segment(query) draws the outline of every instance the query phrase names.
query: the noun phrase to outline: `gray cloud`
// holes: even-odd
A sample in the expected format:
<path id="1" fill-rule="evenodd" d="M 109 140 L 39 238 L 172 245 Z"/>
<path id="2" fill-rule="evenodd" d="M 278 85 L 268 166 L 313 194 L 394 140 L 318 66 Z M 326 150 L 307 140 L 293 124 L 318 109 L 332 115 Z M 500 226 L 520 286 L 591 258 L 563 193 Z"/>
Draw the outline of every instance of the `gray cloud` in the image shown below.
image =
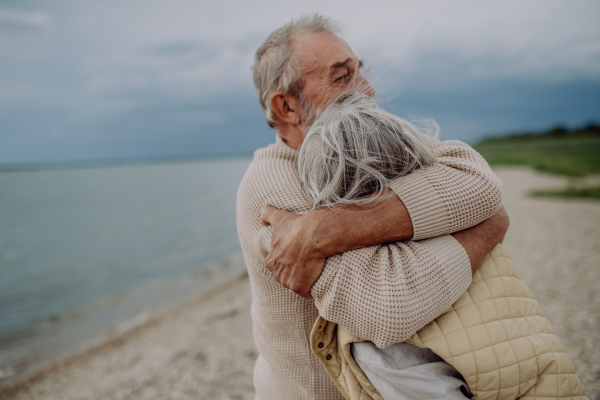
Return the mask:
<path id="1" fill-rule="evenodd" d="M 187 55 L 191 53 L 204 52 L 208 51 L 213 53 L 217 46 L 209 46 L 206 42 L 194 41 L 180 41 L 176 42 L 172 42 L 156 46 L 152 49 L 155 54 L 162 56 L 176 56 Z M 210 53 L 208 54 L 204 53 L 206 56 L 210 57 Z"/>
<path id="2" fill-rule="evenodd" d="M 0 9 L 0 31 L 18 33 L 30 32 L 35 33 L 43 33 L 53 28 L 55 24 L 54 19 L 48 14 L 40 11 L 30 12 L 18 10 Z"/>

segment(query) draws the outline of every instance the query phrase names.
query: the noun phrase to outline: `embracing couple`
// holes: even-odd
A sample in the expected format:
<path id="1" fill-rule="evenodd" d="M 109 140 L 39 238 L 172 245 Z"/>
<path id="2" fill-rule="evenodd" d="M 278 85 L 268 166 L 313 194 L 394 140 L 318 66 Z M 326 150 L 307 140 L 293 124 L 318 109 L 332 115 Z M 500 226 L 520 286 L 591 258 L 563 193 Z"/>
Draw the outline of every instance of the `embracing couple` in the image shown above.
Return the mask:
<path id="1" fill-rule="evenodd" d="M 268 124 L 277 130 L 276 143 L 256 152 L 239 188 L 237 203 L 237 226 L 251 284 L 253 332 L 259 354 L 253 374 L 257 399 L 465 399 L 563 398 L 588 399 L 562 344 L 500 244 L 508 228 L 508 219 L 501 205 L 501 184 L 480 154 L 461 141 L 437 141 L 434 124 L 412 124 L 379 108 L 371 98 L 375 92 L 361 73 L 362 63 L 340 37 L 336 23 L 317 14 L 295 20 L 272 33 L 257 51 L 253 70 L 257 94 Z"/>

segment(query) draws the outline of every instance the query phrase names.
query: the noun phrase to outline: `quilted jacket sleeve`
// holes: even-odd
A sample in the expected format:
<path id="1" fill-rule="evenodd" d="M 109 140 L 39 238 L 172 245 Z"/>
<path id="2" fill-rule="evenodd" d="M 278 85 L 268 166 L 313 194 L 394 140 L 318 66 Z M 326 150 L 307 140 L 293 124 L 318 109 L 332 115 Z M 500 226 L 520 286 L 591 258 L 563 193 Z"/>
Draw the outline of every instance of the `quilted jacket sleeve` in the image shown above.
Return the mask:
<path id="1" fill-rule="evenodd" d="M 437 161 L 406 176 L 399 178 L 392 182 L 391 188 L 405 204 L 412 220 L 414 232 L 413 240 L 429 238 L 460 231 L 476 225 L 495 214 L 501 206 L 502 200 L 501 182 L 480 154 L 465 143 L 455 140 L 442 142 L 432 139 Z"/>

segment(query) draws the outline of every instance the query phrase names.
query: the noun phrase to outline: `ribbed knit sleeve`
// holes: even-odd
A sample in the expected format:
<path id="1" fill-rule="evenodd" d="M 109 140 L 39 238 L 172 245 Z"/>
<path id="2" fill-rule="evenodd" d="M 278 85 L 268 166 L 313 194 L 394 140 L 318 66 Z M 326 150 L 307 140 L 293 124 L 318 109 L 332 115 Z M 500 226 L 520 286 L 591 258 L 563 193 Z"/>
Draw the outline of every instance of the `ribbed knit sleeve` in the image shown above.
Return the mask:
<path id="1" fill-rule="evenodd" d="M 442 142 L 432 139 L 437 161 L 432 164 L 393 181 L 390 187 L 403 202 L 411 216 L 414 232 L 413 241 L 453 233 L 474 226 L 495 214 L 501 206 L 502 199 L 501 182 L 493 172 L 483 157 L 468 145 L 456 140 Z"/>
<path id="2" fill-rule="evenodd" d="M 326 319 L 344 326 L 348 331 L 365 339 L 373 341 L 379 348 L 404 341 L 421 328 L 443 313 L 458 299 L 471 283 L 471 271 L 469 259 L 463 247 L 450 235 L 418 242 L 412 241 L 369 247 L 340 254 L 329 258 L 321 275 L 311 290 L 320 315 Z"/>

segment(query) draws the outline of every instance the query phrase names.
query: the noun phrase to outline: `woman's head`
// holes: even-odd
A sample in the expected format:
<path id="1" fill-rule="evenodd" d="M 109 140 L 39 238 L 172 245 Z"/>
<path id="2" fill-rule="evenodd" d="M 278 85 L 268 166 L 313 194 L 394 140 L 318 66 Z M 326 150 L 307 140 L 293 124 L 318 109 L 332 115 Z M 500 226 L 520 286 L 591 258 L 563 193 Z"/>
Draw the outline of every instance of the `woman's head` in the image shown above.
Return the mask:
<path id="1" fill-rule="evenodd" d="M 345 204 L 365 204 L 379 200 L 391 180 L 409 173 L 435 160 L 430 142 L 425 136 L 425 129 L 420 129 L 409 122 L 378 107 L 374 100 L 367 96 L 355 93 L 347 93 L 335 100 L 314 123 L 307 134 L 300 149 L 298 163 L 300 177 L 307 193 L 314 203 L 314 209 Z M 437 126 L 433 122 L 432 126 L 437 130 Z"/>

